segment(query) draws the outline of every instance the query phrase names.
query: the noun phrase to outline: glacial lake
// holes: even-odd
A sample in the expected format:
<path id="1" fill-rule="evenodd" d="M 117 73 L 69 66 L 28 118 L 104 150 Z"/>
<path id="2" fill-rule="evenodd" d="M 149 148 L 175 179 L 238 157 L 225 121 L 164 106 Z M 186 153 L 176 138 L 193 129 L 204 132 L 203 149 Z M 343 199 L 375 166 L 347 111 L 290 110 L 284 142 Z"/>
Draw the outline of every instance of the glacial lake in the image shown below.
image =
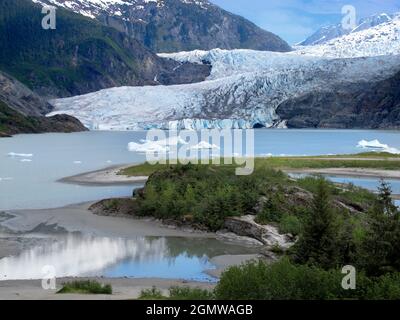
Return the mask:
<path id="1" fill-rule="evenodd" d="M 146 132 L 93 132 L 58 134 L 18 135 L 12 138 L 0 138 L 0 210 L 53 208 L 71 204 L 111 197 L 128 196 L 137 185 L 123 186 L 83 186 L 64 184 L 56 181 L 64 177 L 117 165 L 143 162 L 146 157 L 142 154 L 129 151 L 127 147 L 130 142 L 139 142 L 146 137 Z M 289 156 L 345 154 L 358 153 L 366 150 L 357 147 L 359 140 L 372 140 L 377 139 L 382 143 L 394 148 L 400 149 L 400 131 L 350 130 L 293 130 L 261 129 L 255 131 L 255 155 L 285 155 Z"/>
<path id="2" fill-rule="evenodd" d="M 155 277 L 160 278 L 170 278 L 206 282 L 215 282 L 217 279 L 207 274 L 206 270 L 212 270 L 217 267 L 209 261 L 213 257 L 224 255 L 232 255 L 254 253 L 258 252 L 257 248 L 249 248 L 223 242 L 214 239 L 161 237 L 140 237 L 131 239 L 85 236 L 70 234 L 64 237 L 49 238 L 44 245 L 37 246 L 23 252 L 19 255 L 0 259 L 0 280 L 41 279 L 49 272 L 55 272 L 56 277 L 99 277 L 116 278 L 120 277 L 141 278 Z M 45 270 L 46 266 L 51 266 L 51 270 Z"/>

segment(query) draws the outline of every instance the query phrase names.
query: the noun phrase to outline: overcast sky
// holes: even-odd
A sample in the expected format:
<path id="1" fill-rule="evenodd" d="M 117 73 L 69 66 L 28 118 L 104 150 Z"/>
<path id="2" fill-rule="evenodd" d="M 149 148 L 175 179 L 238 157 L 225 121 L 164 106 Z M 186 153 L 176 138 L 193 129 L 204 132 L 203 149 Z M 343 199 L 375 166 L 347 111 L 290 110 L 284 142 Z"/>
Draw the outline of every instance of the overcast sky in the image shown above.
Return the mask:
<path id="1" fill-rule="evenodd" d="M 391 13 L 400 11 L 400 0 L 209 0 L 227 10 L 245 17 L 265 29 L 279 35 L 292 45 L 303 40 L 310 35 L 320 27 L 324 25 L 341 22 L 342 17 L 341 13 L 343 5 L 352 5 L 356 8 L 357 17 L 360 18 L 382 12 Z"/>

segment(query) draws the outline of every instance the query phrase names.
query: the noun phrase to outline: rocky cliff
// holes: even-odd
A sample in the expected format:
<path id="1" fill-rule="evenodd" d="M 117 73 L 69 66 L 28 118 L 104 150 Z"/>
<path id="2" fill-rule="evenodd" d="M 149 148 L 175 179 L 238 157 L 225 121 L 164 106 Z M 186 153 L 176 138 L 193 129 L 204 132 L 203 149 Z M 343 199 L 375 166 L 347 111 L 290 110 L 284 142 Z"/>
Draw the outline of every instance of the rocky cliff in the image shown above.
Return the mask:
<path id="1" fill-rule="evenodd" d="M 348 83 L 329 88 L 313 91 L 292 99 L 287 100 L 280 104 L 276 111 L 278 116 L 282 119 L 286 121 L 286 125 L 290 128 L 360 128 L 383 129 L 400 129 L 400 73 L 397 74 L 387 79 L 376 82 L 362 82 L 349 85 Z"/>

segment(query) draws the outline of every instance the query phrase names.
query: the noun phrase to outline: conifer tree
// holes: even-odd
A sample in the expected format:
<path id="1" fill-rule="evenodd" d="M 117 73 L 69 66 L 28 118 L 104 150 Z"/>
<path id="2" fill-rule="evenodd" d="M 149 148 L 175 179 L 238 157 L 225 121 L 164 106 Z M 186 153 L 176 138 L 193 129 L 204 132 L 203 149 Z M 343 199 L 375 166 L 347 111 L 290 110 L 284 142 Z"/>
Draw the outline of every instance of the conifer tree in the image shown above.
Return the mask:
<path id="1" fill-rule="evenodd" d="M 335 220 L 334 212 L 330 205 L 330 195 L 329 186 L 323 178 L 320 178 L 318 182 L 318 186 L 316 194 L 314 196 L 313 205 L 309 213 L 309 215 L 304 227 L 304 231 L 294 249 L 294 259 L 296 263 L 316 265 L 325 268 L 330 268 L 335 267 L 338 261 L 338 255 L 337 238 L 338 232 Z"/>
<path id="2" fill-rule="evenodd" d="M 386 182 L 382 181 L 379 190 L 378 198 L 369 215 L 367 232 L 364 240 L 362 244 L 361 257 L 361 264 L 368 274 L 372 276 L 377 276 L 394 271 L 400 271 L 400 214 L 392 199 L 392 192 L 390 186 Z"/>

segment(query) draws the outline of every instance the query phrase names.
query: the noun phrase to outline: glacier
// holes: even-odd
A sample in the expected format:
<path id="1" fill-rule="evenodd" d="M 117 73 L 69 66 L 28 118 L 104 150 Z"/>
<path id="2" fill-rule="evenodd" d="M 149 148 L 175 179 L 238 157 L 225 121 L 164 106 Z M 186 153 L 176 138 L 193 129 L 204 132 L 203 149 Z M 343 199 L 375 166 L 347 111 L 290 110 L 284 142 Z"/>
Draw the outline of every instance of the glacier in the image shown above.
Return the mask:
<path id="1" fill-rule="evenodd" d="M 340 86 L 347 85 L 378 82 L 388 78 L 400 71 L 400 18 L 396 17 L 388 22 L 334 39 L 323 45 L 302 47 L 292 52 L 282 53 L 241 49 L 181 52 L 158 55 L 184 63 L 189 62 L 201 64 L 210 64 L 212 68 L 211 74 L 205 81 L 191 84 L 166 86 L 122 87 L 107 89 L 85 95 L 49 101 L 55 108 L 49 116 L 63 113 L 76 117 L 90 130 L 119 130 L 182 129 L 196 130 L 217 128 L 242 129 L 266 127 L 286 128 L 286 121 L 277 115 L 276 110 L 283 102 L 317 91 L 326 90 L 334 92 Z"/>
<path id="2" fill-rule="evenodd" d="M 294 53 L 287 54 L 246 50 L 236 50 L 230 51 L 216 50 L 206 55 L 219 55 L 213 63 L 216 67 L 210 78 L 203 82 L 185 85 L 132 87 L 122 87 L 107 89 L 85 95 L 51 101 L 55 109 L 49 116 L 63 113 L 76 117 L 87 127 L 92 130 L 148 130 L 153 128 L 162 129 L 190 129 L 195 130 L 217 128 L 229 128 L 244 129 L 258 127 L 284 127 L 284 123 L 276 114 L 275 109 L 286 100 L 323 87 L 334 89 L 337 83 L 351 83 L 363 81 L 378 81 L 400 70 L 400 56 L 396 55 L 350 59 L 314 58 Z M 197 51 L 193 55 L 198 56 Z"/>

